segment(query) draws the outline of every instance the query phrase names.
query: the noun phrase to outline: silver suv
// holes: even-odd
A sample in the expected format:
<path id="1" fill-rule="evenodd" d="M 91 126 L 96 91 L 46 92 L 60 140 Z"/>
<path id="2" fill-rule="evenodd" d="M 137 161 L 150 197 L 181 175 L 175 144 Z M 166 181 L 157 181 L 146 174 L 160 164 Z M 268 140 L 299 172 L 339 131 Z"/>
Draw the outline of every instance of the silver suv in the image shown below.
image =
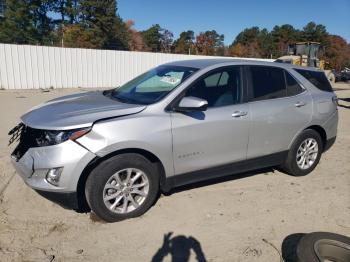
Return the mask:
<path id="1" fill-rule="evenodd" d="M 337 99 L 330 84 L 322 71 L 285 64 L 221 59 L 207 59 L 175 62 L 159 66 L 141 75 L 122 86 L 113 90 L 89 92 L 62 97 L 37 106 L 21 117 L 21 123 L 10 132 L 11 142 L 19 138 L 19 143 L 12 155 L 13 164 L 27 185 L 45 197 L 66 207 L 83 211 L 90 207 L 100 218 L 110 222 L 138 216 L 147 211 L 155 201 L 160 191 L 167 191 L 176 186 L 265 167 L 275 167 L 295 176 L 302 176 L 311 172 L 320 160 L 321 154 L 333 144 L 336 138 L 338 117 L 337 108 Z"/>

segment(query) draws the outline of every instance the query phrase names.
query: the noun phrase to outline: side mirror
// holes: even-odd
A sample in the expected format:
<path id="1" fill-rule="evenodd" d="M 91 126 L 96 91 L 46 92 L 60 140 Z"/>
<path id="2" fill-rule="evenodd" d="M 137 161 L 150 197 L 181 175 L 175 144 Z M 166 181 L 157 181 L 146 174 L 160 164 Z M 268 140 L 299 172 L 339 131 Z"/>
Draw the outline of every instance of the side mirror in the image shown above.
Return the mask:
<path id="1" fill-rule="evenodd" d="M 208 106 L 208 102 L 206 100 L 199 98 L 189 96 L 191 97 L 183 97 L 180 102 L 175 108 L 176 111 L 182 112 L 201 111 L 206 111 Z"/>

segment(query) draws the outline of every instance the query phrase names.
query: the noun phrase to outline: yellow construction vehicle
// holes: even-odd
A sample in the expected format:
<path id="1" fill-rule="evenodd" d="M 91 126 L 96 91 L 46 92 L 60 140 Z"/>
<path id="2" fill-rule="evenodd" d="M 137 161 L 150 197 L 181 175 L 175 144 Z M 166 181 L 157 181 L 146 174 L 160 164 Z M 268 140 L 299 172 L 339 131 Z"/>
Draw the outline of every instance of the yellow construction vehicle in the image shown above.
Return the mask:
<path id="1" fill-rule="evenodd" d="M 288 55 L 283 56 L 278 58 L 275 62 L 289 63 L 302 66 L 306 66 L 319 68 L 324 71 L 328 79 L 333 83 L 335 82 L 335 76 L 331 70 L 325 70 L 325 60 L 319 58 L 324 50 L 319 42 L 297 42 L 288 46 Z"/>

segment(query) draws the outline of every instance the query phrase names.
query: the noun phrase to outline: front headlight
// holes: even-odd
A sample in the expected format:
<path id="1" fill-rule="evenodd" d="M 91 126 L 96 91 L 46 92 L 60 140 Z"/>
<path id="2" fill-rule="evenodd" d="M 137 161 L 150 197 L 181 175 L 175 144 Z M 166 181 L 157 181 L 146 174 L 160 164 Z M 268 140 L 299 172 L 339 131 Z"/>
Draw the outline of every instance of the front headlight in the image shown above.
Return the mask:
<path id="1" fill-rule="evenodd" d="M 79 128 L 81 129 L 66 130 L 62 131 L 48 130 L 41 130 L 41 132 L 40 136 L 36 137 L 36 142 L 39 147 L 54 145 L 59 144 L 68 140 L 73 140 L 73 141 L 79 138 L 88 133 L 91 129 L 92 128 Z"/>

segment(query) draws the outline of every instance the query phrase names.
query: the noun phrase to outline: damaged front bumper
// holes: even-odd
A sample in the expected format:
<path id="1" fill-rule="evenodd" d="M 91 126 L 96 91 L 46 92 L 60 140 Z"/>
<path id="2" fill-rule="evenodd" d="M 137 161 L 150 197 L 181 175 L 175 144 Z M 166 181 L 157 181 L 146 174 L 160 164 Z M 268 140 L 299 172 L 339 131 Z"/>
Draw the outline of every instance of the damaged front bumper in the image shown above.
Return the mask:
<path id="1" fill-rule="evenodd" d="M 15 153 L 11 157 L 12 163 L 18 173 L 27 185 L 35 190 L 40 194 L 57 203 L 61 199 L 65 204 L 62 206 L 74 208 L 74 203 L 69 204 L 70 201 L 74 202 L 74 198 L 76 199 L 77 188 L 79 179 L 84 169 L 84 168 L 97 156 L 74 141 L 69 140 L 60 144 L 51 146 L 29 148 L 18 160 Z M 48 182 L 47 177 L 49 170 L 61 168 L 60 176 L 56 186 Z"/>

